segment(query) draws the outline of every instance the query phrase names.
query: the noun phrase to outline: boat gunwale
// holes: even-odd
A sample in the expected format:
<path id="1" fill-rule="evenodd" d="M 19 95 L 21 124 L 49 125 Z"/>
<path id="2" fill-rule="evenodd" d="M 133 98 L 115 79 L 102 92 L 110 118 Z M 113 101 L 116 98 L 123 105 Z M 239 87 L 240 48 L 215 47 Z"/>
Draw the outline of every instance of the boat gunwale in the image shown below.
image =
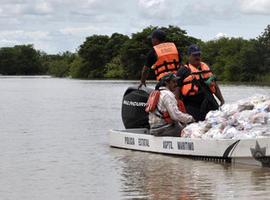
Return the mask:
<path id="1" fill-rule="evenodd" d="M 111 129 L 108 131 L 113 132 L 124 133 L 140 135 L 152 136 L 153 138 L 157 137 L 158 138 L 170 138 L 181 139 L 190 140 L 207 141 L 234 141 L 241 140 L 242 142 L 244 141 L 261 140 L 269 139 L 270 141 L 270 137 L 266 137 L 248 138 L 242 138 L 228 139 L 222 138 L 218 139 L 212 138 L 194 138 L 183 137 L 179 136 L 180 137 L 164 136 L 155 136 L 150 134 L 140 133 L 129 132 L 126 130 L 140 130 L 138 129 L 120 129 L 122 130 L 115 129 Z M 148 130 L 150 129 L 145 129 Z M 141 130 L 143 130 L 142 128 Z"/>

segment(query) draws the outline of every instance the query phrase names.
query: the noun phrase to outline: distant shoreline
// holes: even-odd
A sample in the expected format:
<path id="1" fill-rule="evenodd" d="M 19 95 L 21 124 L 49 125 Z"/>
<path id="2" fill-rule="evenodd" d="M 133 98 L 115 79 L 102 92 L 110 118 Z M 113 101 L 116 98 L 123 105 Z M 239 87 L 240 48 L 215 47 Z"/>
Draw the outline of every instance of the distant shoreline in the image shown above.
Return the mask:
<path id="1" fill-rule="evenodd" d="M 62 79 L 81 80 L 85 80 L 101 82 L 103 81 L 108 82 L 131 82 L 138 83 L 138 85 L 140 81 L 139 79 L 137 80 L 115 79 L 85 79 L 79 78 L 63 77 L 61 78 L 49 75 L 0 75 L 0 79 L 9 78 L 55 78 Z M 265 86 L 270 87 L 270 83 L 266 82 L 234 82 L 222 81 L 218 81 L 219 84 L 224 85 L 235 85 L 254 86 Z M 150 84 L 154 84 L 158 82 L 154 80 L 153 80 L 148 80 L 147 83 Z"/>
<path id="2" fill-rule="evenodd" d="M 3 78 L 53 78 L 53 76 L 47 75 L 0 75 L 0 79 Z"/>
<path id="3" fill-rule="evenodd" d="M 253 82 L 231 82 L 219 81 L 221 82 L 217 82 L 223 85 L 239 85 L 254 86 L 269 86 L 270 88 L 270 83 L 268 82 L 255 82 L 257 81 Z"/>
<path id="4" fill-rule="evenodd" d="M 69 76 L 70 77 L 58 77 L 51 75 L 0 75 L 0 79 L 11 78 L 42 78 L 46 79 L 53 78 L 62 79 L 81 80 L 97 81 L 116 82 L 131 82 L 138 83 L 139 85 L 140 80 L 138 79 L 122 79 L 104 78 L 100 79 L 96 78 L 91 78 L 87 79 L 81 78 L 73 78 Z M 224 85 L 236 85 L 255 86 L 266 86 L 270 87 L 270 82 L 260 82 L 256 81 L 252 82 L 239 82 L 221 81 L 217 81 L 219 84 Z M 147 80 L 148 85 L 149 84 L 154 84 L 158 82 L 155 80 Z"/>

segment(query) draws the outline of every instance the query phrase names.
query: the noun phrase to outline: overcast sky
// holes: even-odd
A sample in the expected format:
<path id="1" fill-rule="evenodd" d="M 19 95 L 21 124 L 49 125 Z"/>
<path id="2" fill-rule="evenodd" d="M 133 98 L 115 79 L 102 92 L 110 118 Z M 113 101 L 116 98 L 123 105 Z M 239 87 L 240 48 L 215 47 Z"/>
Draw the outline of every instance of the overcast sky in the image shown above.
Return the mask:
<path id="1" fill-rule="evenodd" d="M 34 44 L 35 48 L 42 50 L 48 53 L 56 53 L 69 50 L 74 52 L 87 36 L 94 34 L 105 34 L 109 35 L 116 32 L 130 35 L 132 33 L 137 32 L 150 25 L 161 26 L 176 25 L 187 31 L 189 35 L 206 40 L 210 40 L 225 34 L 230 37 L 254 38 L 261 34 L 268 24 L 270 24 L 270 0 L 162 0 L 56 0 L 0 0 L 0 47 L 7 46 L 13 46 L 17 44 Z"/>

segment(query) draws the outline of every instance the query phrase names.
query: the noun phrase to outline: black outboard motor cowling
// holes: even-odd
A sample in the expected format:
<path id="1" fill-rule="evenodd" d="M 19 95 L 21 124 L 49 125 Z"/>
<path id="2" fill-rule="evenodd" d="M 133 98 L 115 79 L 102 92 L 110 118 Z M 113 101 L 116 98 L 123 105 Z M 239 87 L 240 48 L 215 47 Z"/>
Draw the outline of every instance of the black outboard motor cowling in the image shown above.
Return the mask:
<path id="1" fill-rule="evenodd" d="M 148 115 L 147 111 L 145 113 L 145 108 L 149 95 L 152 90 L 152 89 L 146 87 L 142 87 L 144 88 L 138 90 L 138 88 L 136 87 L 129 87 L 124 94 L 122 102 L 122 120 L 124 125 L 126 129 L 135 128 L 149 128 Z"/>

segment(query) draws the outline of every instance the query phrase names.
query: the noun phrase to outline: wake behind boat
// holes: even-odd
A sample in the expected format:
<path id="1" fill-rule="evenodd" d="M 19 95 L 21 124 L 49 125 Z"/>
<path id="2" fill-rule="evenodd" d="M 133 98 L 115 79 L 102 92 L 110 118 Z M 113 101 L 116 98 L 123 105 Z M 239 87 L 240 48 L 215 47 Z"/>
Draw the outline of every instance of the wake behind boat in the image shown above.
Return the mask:
<path id="1" fill-rule="evenodd" d="M 270 167 L 270 137 L 247 138 L 243 139 L 236 138 L 234 139 L 195 138 L 173 137 L 158 137 L 150 135 L 147 123 L 147 114 L 144 110 L 148 95 L 151 89 L 147 88 L 143 90 L 138 90 L 135 88 L 129 88 L 124 95 L 122 107 L 122 118 L 126 129 L 122 130 L 110 130 L 109 135 L 110 146 L 112 147 L 149 152 L 188 157 L 197 159 L 231 163 L 254 165 L 266 167 Z"/>

